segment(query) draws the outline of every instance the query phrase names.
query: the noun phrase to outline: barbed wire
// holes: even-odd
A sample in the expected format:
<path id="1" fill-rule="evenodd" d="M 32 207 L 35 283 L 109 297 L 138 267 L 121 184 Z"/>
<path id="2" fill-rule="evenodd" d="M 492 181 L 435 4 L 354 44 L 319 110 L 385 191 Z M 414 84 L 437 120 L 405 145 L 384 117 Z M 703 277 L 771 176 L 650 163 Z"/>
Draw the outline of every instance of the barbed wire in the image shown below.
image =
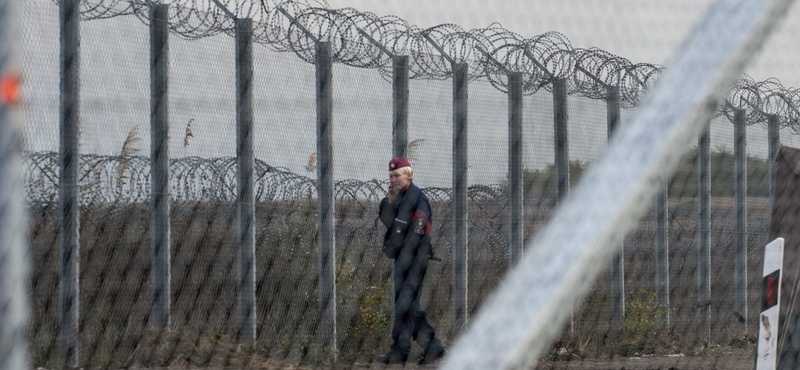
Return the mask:
<path id="1" fill-rule="evenodd" d="M 409 55 L 409 78 L 443 80 L 451 77 L 452 67 L 450 61 L 469 64 L 468 75 L 471 80 L 485 78 L 500 91 L 507 92 L 507 71 L 523 72 L 523 92 L 529 96 L 542 89 L 550 90 L 554 78 L 567 80 L 568 94 L 606 100 L 609 87 L 619 87 L 620 104 L 625 108 L 633 108 L 663 72 L 664 67 L 647 63 L 634 63 L 624 58 L 596 48 L 585 49 L 573 48 L 566 36 L 556 32 L 549 32 L 527 39 L 495 23 L 485 28 L 466 31 L 454 24 L 441 24 L 424 30 L 396 16 L 380 16 L 351 8 L 333 9 L 323 0 L 81 0 L 81 19 L 90 20 L 132 15 L 149 25 L 149 10 L 152 5 L 163 4 L 169 6 L 170 28 L 173 33 L 187 39 L 198 39 L 223 33 L 234 36 L 234 21 L 230 16 L 253 19 L 253 40 L 278 52 L 292 52 L 307 63 L 314 63 L 315 44 L 320 40 L 331 43 L 334 61 L 354 67 L 377 69 L 384 78 L 392 79 L 392 55 Z M 774 77 L 759 83 L 744 75 L 730 91 L 724 104 L 720 104 L 717 114 L 732 118 L 734 109 L 748 109 L 748 124 L 765 123 L 768 114 L 783 117 L 782 125 L 800 133 L 799 95 L 797 89 L 783 87 Z"/>
<path id="2" fill-rule="evenodd" d="M 80 160 L 81 167 L 79 172 L 80 202 L 81 206 L 147 203 L 150 199 L 150 158 L 138 156 L 123 157 L 83 154 Z M 170 160 L 170 195 L 173 202 L 234 202 L 236 198 L 236 157 L 209 158 L 185 157 Z M 314 179 L 294 173 L 285 168 L 271 166 L 261 160 L 255 159 L 255 198 L 257 202 L 290 202 L 284 205 L 289 207 L 293 201 L 306 201 L 316 197 L 316 184 Z M 56 204 L 58 195 L 58 152 L 29 152 L 24 155 L 26 200 L 28 204 L 39 205 Z M 337 201 L 378 202 L 385 197 L 389 180 L 376 180 L 364 181 L 348 179 L 335 182 L 335 193 Z M 473 200 L 486 200 L 507 203 L 507 196 L 503 186 L 498 185 L 472 185 L 469 189 L 469 197 Z M 450 202 L 452 189 L 431 187 L 424 189 L 430 200 L 438 202 Z"/>

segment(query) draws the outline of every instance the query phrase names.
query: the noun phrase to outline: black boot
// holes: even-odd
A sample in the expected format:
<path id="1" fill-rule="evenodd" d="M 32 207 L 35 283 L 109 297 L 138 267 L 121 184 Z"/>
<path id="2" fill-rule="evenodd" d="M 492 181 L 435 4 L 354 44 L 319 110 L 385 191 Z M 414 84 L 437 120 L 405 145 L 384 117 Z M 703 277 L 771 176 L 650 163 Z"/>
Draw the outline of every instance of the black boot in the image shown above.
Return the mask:
<path id="1" fill-rule="evenodd" d="M 437 340 L 436 342 L 429 345 L 422 358 L 418 363 L 420 365 L 427 365 L 435 362 L 439 360 L 445 356 L 447 351 L 445 346 L 441 342 Z"/>
<path id="2" fill-rule="evenodd" d="M 379 355 L 376 359 L 376 361 L 386 364 L 399 364 L 407 362 L 407 356 L 405 356 L 396 351 L 390 350 L 387 354 Z"/>

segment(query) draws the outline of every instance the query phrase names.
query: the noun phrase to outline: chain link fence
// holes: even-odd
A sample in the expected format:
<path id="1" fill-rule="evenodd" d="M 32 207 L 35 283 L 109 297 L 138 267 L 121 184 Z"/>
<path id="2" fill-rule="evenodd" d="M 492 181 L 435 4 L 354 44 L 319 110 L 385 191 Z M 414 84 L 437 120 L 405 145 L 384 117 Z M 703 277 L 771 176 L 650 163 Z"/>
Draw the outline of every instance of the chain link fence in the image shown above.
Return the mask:
<path id="1" fill-rule="evenodd" d="M 23 3 L 23 72 L 27 87 L 23 126 L 25 199 L 29 216 L 27 233 L 32 263 L 29 337 L 34 367 L 276 366 L 370 362 L 389 346 L 392 317 L 391 262 L 380 253 L 384 229 L 377 217 L 378 204 L 387 192 L 386 163 L 392 156 L 407 156 L 414 165 L 414 180 L 432 200 L 435 261 L 430 264 L 421 301 L 446 343 L 452 343 L 569 192 L 663 72 L 664 66 L 633 62 L 603 50 L 574 48 L 563 34 L 552 32 L 527 38 L 496 25 L 467 31 L 452 23 L 421 29 L 397 17 L 328 7 L 324 2 L 270 1 L 33 0 Z M 717 355 L 722 348 L 751 351 L 757 334 L 762 256 L 770 220 L 775 172 L 772 160 L 779 144 L 798 145 L 800 95 L 774 78 L 758 82 L 744 75 L 718 107 L 707 132 L 684 158 L 649 212 L 626 238 L 617 260 L 604 262 L 609 275 L 597 280 L 544 360 L 568 360 L 667 354 Z M 66 76 L 79 76 L 80 89 L 58 83 Z M 63 32 L 72 24 L 72 40 Z M 75 98 L 65 107 L 64 96 Z"/>

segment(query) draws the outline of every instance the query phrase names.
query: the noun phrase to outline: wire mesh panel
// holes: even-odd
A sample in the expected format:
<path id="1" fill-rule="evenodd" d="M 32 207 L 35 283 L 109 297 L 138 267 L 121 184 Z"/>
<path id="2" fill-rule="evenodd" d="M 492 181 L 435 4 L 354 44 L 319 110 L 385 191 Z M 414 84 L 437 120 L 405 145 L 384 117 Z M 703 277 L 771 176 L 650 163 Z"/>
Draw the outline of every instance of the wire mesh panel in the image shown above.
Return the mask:
<path id="1" fill-rule="evenodd" d="M 19 105 L 21 101 L 21 83 L 18 40 L 19 31 L 18 26 L 19 10 L 15 2 L 1 1 L 0 7 L 0 238 L 3 242 L 0 248 L 0 354 L 0 368 L 17 369 L 30 367 L 29 349 L 26 333 L 30 311 L 27 296 L 28 265 L 27 244 L 25 240 L 26 219 L 23 201 L 23 181 L 20 151 L 22 145 L 19 127 Z"/>
<path id="2" fill-rule="evenodd" d="M 513 7 L 505 2 L 453 5 L 445 2 L 305 1 L 30 0 L 22 2 L 23 164 L 31 262 L 29 335 L 33 367 L 255 367 L 276 368 L 374 365 L 389 350 L 388 362 L 437 362 L 440 354 L 423 343 L 391 361 L 401 328 L 423 328 L 421 315 L 412 324 L 397 321 L 396 263 L 381 251 L 387 235 L 378 211 L 390 188 L 388 161 L 399 156 L 411 161 L 414 182 L 429 199 L 432 254 L 416 295 L 426 317 L 446 346 L 452 348 L 491 304 L 495 292 L 526 258 L 551 258 L 535 243 L 612 145 L 643 113 L 643 103 L 675 62 L 669 58 L 707 10 L 725 20 L 747 23 L 725 1 L 645 2 L 538 1 Z M 557 309 L 566 320 L 548 323 L 555 340 L 518 349 L 546 365 L 592 368 L 588 361 L 607 360 L 611 368 L 647 367 L 706 368 L 722 360 L 737 368 L 750 367 L 759 333 L 763 253 L 776 220 L 777 145 L 799 146 L 797 79 L 791 36 L 799 23 L 794 9 L 752 66 L 701 108 L 709 127 L 686 145 L 665 150 L 674 168 L 646 168 L 652 193 L 629 206 L 642 212 L 609 230 L 629 229 L 584 269 L 598 274 L 568 289 L 585 292 Z M 616 149 L 621 161 L 607 164 L 609 173 L 634 171 L 624 154 L 666 143 L 667 138 Z M 558 247 L 564 253 L 581 250 L 601 237 Z M 77 187 L 77 207 L 66 207 L 65 193 Z M 516 297 L 525 297 L 543 286 L 517 286 Z M 76 164 L 78 181 L 70 183 L 64 168 Z M 79 92 L 74 105 L 67 105 L 70 85 Z M 554 296 L 536 296 L 536 304 L 554 303 Z M 483 339 L 502 340 L 510 331 L 492 333 Z M 75 60 L 58 53 L 75 46 Z M 663 110 L 665 120 L 687 113 Z M 517 307 L 522 317 L 539 306 Z M 79 33 L 65 20 L 80 18 Z M 783 324 L 782 338 L 791 337 L 791 326 Z M 664 129 L 654 117 L 649 131 Z"/>

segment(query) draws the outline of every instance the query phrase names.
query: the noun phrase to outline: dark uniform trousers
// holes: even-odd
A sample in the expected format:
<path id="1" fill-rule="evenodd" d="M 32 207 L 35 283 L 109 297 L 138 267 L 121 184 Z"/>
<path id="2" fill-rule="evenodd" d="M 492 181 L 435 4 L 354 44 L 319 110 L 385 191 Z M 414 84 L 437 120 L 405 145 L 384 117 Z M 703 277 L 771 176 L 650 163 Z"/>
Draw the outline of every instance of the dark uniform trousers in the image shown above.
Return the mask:
<path id="1" fill-rule="evenodd" d="M 404 249 L 394 262 L 394 274 L 393 278 L 395 299 L 395 318 L 392 330 L 392 349 L 407 357 L 412 346 L 410 341 L 414 338 L 420 347 L 427 351 L 429 345 L 442 346 L 441 340 L 437 337 L 434 329 L 429 321 L 425 311 L 419 304 L 419 296 L 422 280 L 425 274 L 430 256 L 430 243 L 421 243 L 417 250 Z"/>

